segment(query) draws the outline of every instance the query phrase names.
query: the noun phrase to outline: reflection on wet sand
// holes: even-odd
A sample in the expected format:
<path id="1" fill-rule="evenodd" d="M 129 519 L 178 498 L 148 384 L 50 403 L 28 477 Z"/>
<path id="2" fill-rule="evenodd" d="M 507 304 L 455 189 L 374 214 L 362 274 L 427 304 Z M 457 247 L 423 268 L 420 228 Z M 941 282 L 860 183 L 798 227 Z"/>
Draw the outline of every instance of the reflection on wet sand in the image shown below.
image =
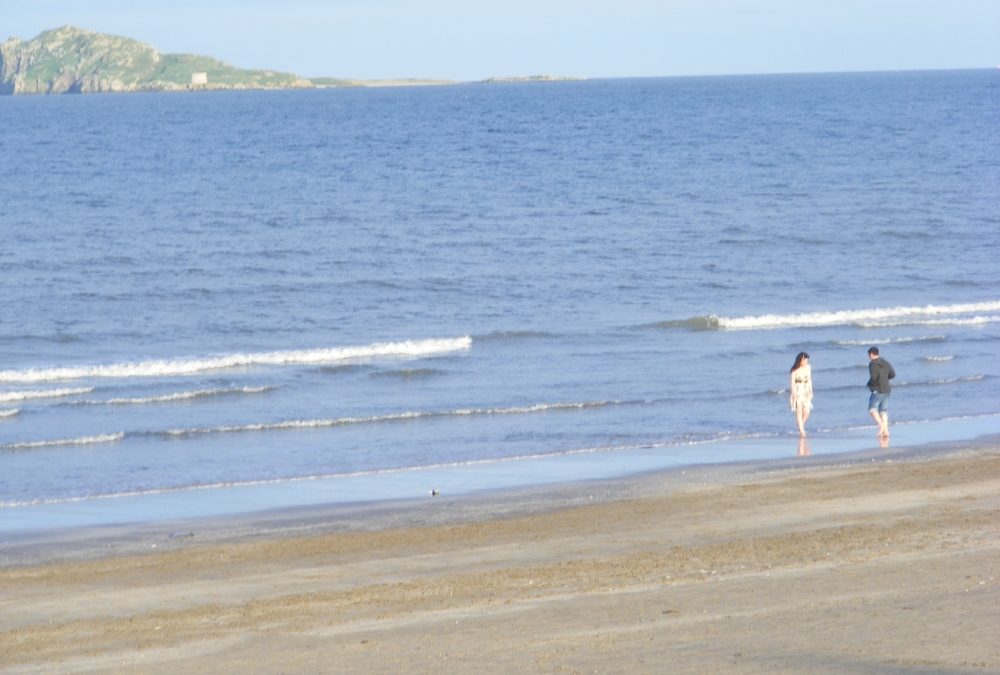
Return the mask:
<path id="1" fill-rule="evenodd" d="M 801 435 L 798 442 L 797 455 L 800 456 L 807 456 L 811 455 L 811 449 L 808 442 L 807 438 Z"/>
<path id="2" fill-rule="evenodd" d="M 889 441 L 890 439 L 888 435 L 878 435 L 879 444 L 880 448 L 884 449 L 889 447 Z"/>

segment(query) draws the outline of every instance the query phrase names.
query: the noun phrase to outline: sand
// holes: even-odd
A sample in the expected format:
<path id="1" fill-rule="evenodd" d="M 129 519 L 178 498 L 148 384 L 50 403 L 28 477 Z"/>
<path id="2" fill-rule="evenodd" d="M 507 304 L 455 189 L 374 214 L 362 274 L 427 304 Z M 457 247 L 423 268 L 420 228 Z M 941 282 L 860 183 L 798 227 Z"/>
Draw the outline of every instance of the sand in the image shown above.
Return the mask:
<path id="1" fill-rule="evenodd" d="M 371 506 L 367 511 L 285 514 L 251 523 L 197 524 L 182 532 L 151 529 L 47 548 L 7 546 L 0 572 L 0 672 L 26 672 L 413 672 L 704 673 L 709 672 L 922 673 L 1000 672 L 1000 446 L 992 444 L 924 453 L 697 470 L 488 498 L 430 498 L 428 506 Z"/>

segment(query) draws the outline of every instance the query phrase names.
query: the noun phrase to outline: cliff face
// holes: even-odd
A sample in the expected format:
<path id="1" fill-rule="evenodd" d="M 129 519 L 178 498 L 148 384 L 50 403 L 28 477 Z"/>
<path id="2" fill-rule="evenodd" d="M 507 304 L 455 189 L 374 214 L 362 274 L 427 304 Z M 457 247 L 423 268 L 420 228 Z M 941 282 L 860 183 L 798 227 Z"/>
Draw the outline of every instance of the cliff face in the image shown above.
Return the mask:
<path id="1" fill-rule="evenodd" d="M 204 89 L 251 89 L 312 87 L 311 82 L 291 74 L 268 71 L 239 70 L 209 57 L 180 54 L 161 54 L 150 46 L 130 39 L 67 26 L 39 34 L 36 38 L 26 41 L 13 37 L 0 45 L 0 94 L 48 94 L 71 93 L 184 90 L 191 88 L 191 74 L 197 72 L 207 73 L 208 83 L 193 88 Z"/>

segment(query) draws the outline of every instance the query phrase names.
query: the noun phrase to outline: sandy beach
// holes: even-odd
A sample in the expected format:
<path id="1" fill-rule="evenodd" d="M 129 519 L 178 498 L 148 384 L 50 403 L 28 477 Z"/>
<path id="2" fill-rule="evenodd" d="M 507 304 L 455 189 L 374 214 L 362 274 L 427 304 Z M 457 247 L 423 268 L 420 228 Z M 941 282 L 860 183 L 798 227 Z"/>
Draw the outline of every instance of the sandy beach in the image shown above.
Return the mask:
<path id="1" fill-rule="evenodd" d="M 262 521 L 174 531 L 148 529 L 50 548 L 8 546 L 0 570 L 0 671 L 7 673 L 60 672 L 623 672 L 636 673 L 685 672 L 999 672 L 1000 663 L 1000 445 L 990 442 L 930 451 L 764 465 L 696 469 L 517 495 L 459 499 L 438 496 L 422 507 L 376 506 L 365 512 L 290 514 Z"/>

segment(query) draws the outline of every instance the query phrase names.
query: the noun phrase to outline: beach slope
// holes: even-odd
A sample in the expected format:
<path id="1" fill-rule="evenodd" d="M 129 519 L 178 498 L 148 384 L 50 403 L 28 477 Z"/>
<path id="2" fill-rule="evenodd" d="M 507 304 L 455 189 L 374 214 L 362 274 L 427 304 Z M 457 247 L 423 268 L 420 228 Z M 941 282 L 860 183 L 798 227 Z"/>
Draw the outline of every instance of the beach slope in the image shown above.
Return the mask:
<path id="1" fill-rule="evenodd" d="M 938 456 L 699 475 L 698 481 L 662 483 L 648 477 L 632 497 L 499 517 L 456 518 L 448 523 L 364 531 L 277 533 L 236 542 L 177 537 L 144 553 L 4 566 L 0 573 L 0 671 L 13 673 L 113 671 L 172 672 L 943 672 L 1000 672 L 1000 447 Z M 434 502 L 441 512 L 462 513 L 462 500 Z"/>

